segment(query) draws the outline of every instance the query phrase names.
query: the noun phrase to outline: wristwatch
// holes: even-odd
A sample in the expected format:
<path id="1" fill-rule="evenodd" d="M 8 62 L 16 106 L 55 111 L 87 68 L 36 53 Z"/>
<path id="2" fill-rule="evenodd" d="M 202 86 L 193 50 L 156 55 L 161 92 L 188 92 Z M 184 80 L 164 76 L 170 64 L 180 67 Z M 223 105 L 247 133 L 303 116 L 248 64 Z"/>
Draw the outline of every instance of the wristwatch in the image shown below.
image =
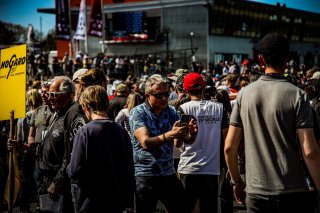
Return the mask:
<path id="1" fill-rule="evenodd" d="M 244 183 L 242 179 L 240 178 L 236 179 L 238 180 L 232 180 L 231 178 L 230 183 L 230 185 L 235 186 L 243 185 Z"/>

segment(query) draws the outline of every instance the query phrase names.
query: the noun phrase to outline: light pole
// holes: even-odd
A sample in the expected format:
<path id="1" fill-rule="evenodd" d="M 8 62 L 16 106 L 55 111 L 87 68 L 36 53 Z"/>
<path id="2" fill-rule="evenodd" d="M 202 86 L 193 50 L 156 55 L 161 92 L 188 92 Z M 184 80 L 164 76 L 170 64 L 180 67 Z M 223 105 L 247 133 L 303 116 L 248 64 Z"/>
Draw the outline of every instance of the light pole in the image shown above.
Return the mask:
<path id="1" fill-rule="evenodd" d="M 165 37 L 166 51 L 166 63 L 168 66 L 169 58 L 169 36 L 168 38 L 169 31 L 167 28 L 165 31 Z"/>
<path id="2" fill-rule="evenodd" d="M 190 32 L 190 39 L 191 53 L 191 59 L 193 63 L 195 60 L 194 52 L 193 47 L 193 39 L 194 33 L 192 32 Z"/>

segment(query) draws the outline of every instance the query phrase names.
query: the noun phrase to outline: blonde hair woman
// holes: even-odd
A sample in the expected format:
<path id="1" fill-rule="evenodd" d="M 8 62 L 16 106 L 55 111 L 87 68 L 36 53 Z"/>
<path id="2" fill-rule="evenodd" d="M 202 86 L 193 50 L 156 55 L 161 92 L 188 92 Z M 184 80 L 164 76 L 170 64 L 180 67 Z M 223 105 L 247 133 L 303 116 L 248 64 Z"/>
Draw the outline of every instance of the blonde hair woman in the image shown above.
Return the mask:
<path id="1" fill-rule="evenodd" d="M 115 122 L 124 127 L 127 131 L 131 139 L 131 131 L 129 123 L 129 118 L 131 109 L 133 109 L 133 108 L 141 103 L 141 101 L 140 97 L 138 93 L 133 92 L 128 95 L 127 100 L 125 108 L 121 110 L 118 114 L 115 119 Z"/>
<path id="2" fill-rule="evenodd" d="M 18 119 L 17 126 L 17 139 L 22 142 L 26 144 L 28 143 L 29 125 L 30 120 L 33 113 L 35 109 L 42 105 L 42 101 L 41 94 L 39 93 L 37 89 L 31 89 L 27 91 L 26 99 L 27 101 L 27 105 L 28 113 L 27 111 L 26 116 L 27 117 Z"/>
<path id="3" fill-rule="evenodd" d="M 20 208 L 20 212 L 29 212 L 30 205 L 29 204 L 29 200 L 33 193 L 36 189 L 34 185 L 33 173 L 35 164 L 34 163 L 34 157 L 32 151 L 29 149 L 22 149 L 24 150 L 22 154 L 20 159 L 21 163 L 21 169 L 20 167 L 21 175 L 21 185 Z M 28 146 L 28 138 L 30 126 L 30 122 L 32 115 L 36 109 L 42 104 L 42 100 L 41 95 L 38 91 L 38 89 L 31 89 L 27 91 L 26 99 L 28 111 L 25 118 L 18 119 L 17 124 L 17 138 L 21 147 Z"/>

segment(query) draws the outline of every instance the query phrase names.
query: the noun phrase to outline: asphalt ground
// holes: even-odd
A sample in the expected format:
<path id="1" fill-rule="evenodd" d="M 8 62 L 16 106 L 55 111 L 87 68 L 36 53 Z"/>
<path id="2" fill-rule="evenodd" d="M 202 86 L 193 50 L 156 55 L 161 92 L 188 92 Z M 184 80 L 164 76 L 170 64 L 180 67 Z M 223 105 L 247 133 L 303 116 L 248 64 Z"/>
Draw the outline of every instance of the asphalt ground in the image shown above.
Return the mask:
<path id="1" fill-rule="evenodd" d="M 246 208 L 242 205 L 238 204 L 235 200 L 233 203 L 233 212 L 238 213 L 246 213 Z M 30 213 L 37 213 L 40 212 L 36 210 L 37 203 L 31 203 Z M 166 212 L 161 203 L 159 203 L 157 207 L 157 209 L 156 213 L 164 213 Z M 2 204 L 0 213 L 8 213 L 8 210 L 6 210 L 6 206 Z M 13 210 L 13 213 L 20 213 L 20 209 L 19 207 L 15 207 Z M 107 209 L 106 212 L 108 212 Z"/>

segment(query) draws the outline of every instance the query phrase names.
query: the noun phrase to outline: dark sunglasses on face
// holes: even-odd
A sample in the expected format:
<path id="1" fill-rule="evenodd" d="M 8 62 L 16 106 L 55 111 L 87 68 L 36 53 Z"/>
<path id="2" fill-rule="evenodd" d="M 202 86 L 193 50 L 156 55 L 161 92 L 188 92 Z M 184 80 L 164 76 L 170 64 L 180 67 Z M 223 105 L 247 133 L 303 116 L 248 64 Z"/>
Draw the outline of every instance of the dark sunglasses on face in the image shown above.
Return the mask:
<path id="1" fill-rule="evenodd" d="M 80 84 L 80 79 L 78 78 L 74 80 L 74 84 Z"/>
<path id="2" fill-rule="evenodd" d="M 58 95 L 67 93 L 65 92 L 47 92 L 47 96 L 53 99 L 57 98 L 58 96 Z"/>
<path id="3" fill-rule="evenodd" d="M 163 93 L 149 94 L 155 97 L 157 99 L 162 99 L 164 97 L 168 98 L 170 95 L 170 93 L 169 92 L 165 92 Z"/>

